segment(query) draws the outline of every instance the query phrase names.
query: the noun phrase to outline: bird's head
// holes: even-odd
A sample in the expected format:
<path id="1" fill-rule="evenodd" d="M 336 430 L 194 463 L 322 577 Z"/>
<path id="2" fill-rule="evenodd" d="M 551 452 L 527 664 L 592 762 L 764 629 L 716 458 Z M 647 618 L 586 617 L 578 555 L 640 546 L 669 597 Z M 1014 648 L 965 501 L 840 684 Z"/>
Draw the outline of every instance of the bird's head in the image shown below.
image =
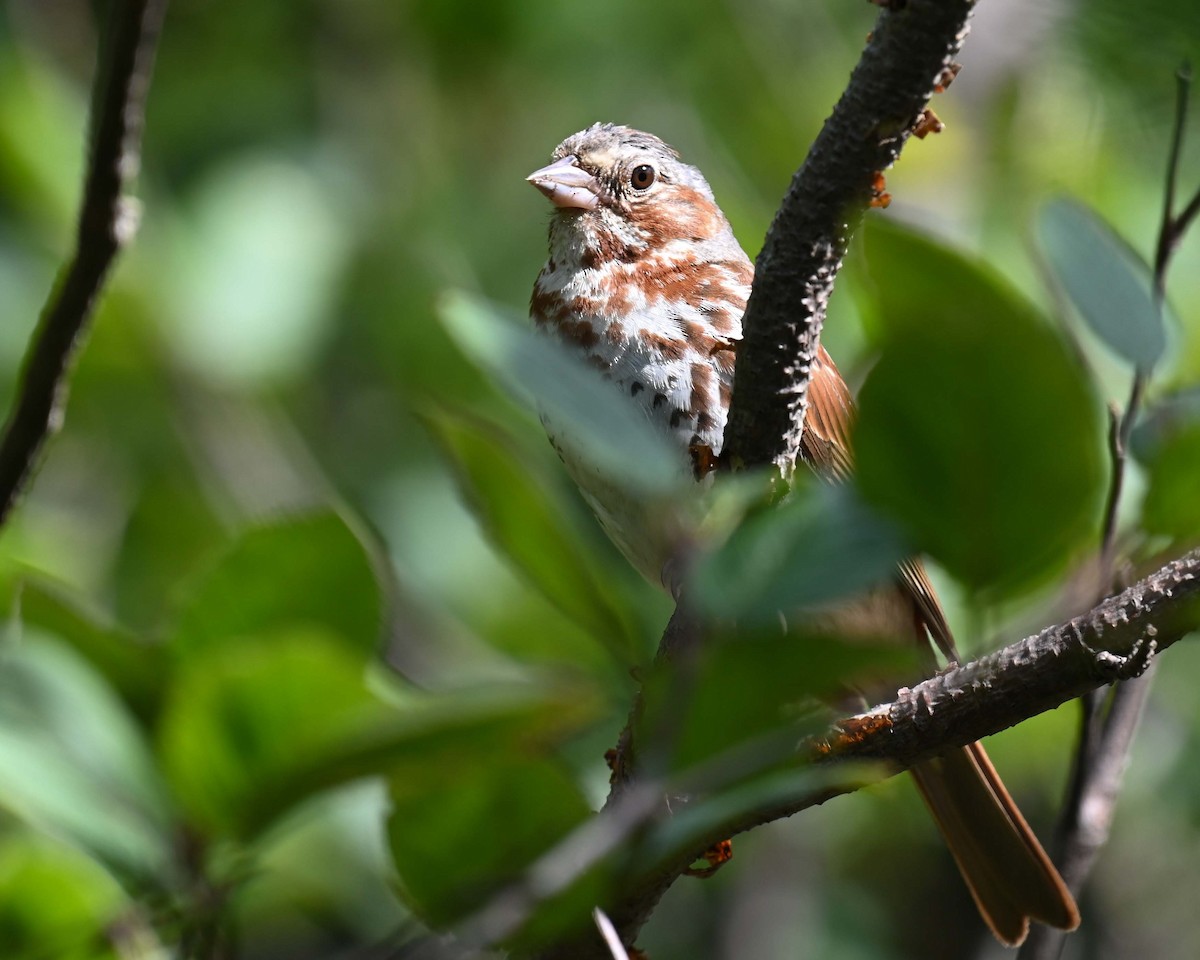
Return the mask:
<path id="1" fill-rule="evenodd" d="M 676 151 L 656 136 L 621 125 L 598 123 L 565 139 L 553 152 L 553 162 L 526 177 L 557 209 L 551 234 L 582 235 L 614 258 L 632 260 L 644 253 L 661 250 L 673 241 L 709 241 L 731 236 L 729 225 L 714 201 L 712 191 L 699 170 L 683 162 Z"/>

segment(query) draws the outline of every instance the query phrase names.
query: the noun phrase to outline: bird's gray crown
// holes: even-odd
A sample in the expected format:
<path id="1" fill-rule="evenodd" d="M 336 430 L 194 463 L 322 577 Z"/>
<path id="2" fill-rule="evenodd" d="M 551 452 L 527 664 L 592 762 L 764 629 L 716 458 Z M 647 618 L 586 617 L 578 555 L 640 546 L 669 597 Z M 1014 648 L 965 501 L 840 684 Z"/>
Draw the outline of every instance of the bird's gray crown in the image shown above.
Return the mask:
<path id="1" fill-rule="evenodd" d="M 678 151 L 655 135 L 626 126 L 610 123 L 597 122 L 565 139 L 554 151 L 553 158 L 558 159 L 571 155 L 577 157 L 583 167 L 597 173 L 606 173 L 643 155 L 671 180 L 698 189 L 712 200 L 712 190 L 698 169 L 680 160 Z"/>

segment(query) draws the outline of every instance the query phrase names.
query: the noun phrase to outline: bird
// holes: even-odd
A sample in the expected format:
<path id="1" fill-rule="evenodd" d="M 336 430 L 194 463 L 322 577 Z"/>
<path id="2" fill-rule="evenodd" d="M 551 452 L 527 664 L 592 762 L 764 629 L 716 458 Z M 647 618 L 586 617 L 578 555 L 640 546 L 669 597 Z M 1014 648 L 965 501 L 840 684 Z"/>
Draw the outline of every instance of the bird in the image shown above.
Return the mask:
<path id="1" fill-rule="evenodd" d="M 552 204 L 548 258 L 537 276 L 529 308 L 534 326 L 593 367 L 646 416 L 699 484 L 711 483 L 711 464 L 720 457 L 734 381 L 735 359 L 755 271 L 701 172 L 657 136 L 619 124 L 597 123 L 566 138 L 554 149 L 550 163 L 526 177 Z M 1001 781 L 982 745 L 975 743 L 913 766 L 911 772 L 987 926 L 1001 943 L 1014 947 L 1025 940 L 1031 919 L 1068 931 L 1079 925 L 1079 913 L 1071 893 Z M 552 443 L 608 536 L 637 570 L 658 587 L 674 589 L 667 572 L 684 531 L 670 527 L 685 521 L 594 467 L 569 432 L 543 416 Z M 826 626 L 913 638 L 927 664 L 935 664 L 930 641 L 950 660 L 957 660 L 952 632 L 919 557 L 900 564 L 894 581 L 820 615 Z M 812 369 L 800 457 L 820 477 L 835 482 L 847 480 L 853 472 L 851 433 L 855 409 L 851 392 L 828 353 L 820 346 Z"/>

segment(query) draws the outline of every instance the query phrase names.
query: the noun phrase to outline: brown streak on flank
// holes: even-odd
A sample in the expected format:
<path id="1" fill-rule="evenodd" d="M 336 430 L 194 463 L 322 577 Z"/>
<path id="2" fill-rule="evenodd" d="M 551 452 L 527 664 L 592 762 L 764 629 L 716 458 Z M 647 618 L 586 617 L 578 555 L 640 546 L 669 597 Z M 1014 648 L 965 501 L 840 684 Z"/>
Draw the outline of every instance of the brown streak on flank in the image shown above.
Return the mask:
<path id="1" fill-rule="evenodd" d="M 567 318 L 569 313 L 561 297 L 558 292 L 546 290 L 539 283 L 534 289 L 530 304 L 530 312 L 535 322 L 540 325 L 555 323 Z"/>
<path id="2" fill-rule="evenodd" d="M 600 312 L 601 307 L 606 314 L 613 316 L 628 316 L 634 312 L 634 306 L 628 293 L 630 286 L 636 276 L 636 270 L 620 264 L 608 264 L 600 271 L 596 281 L 599 288 L 597 295 L 593 298 L 576 297 L 575 301 L 586 305 L 587 312 Z"/>
<path id="3" fill-rule="evenodd" d="M 715 422 L 712 411 L 718 397 L 719 381 L 710 362 L 692 362 L 691 367 L 692 388 L 689 399 L 689 412 L 694 419 L 697 432 L 703 433 L 711 429 Z"/>
<path id="4" fill-rule="evenodd" d="M 718 384 L 718 391 L 721 407 L 727 410 L 730 404 L 732 397 L 732 382 L 728 379 L 721 379 Z"/>
<path id="5" fill-rule="evenodd" d="M 752 285 L 754 277 L 754 265 L 746 259 L 742 261 L 728 262 L 724 265 L 734 274 L 734 281 L 749 288 Z"/>
<path id="6" fill-rule="evenodd" d="M 667 337 L 644 329 L 638 332 L 638 337 L 650 348 L 659 351 L 665 360 L 681 360 L 690 347 L 686 340 Z"/>
<path id="7" fill-rule="evenodd" d="M 714 264 L 683 259 L 652 260 L 640 266 L 636 279 L 649 298 L 652 294 L 665 299 L 695 303 L 708 297 L 708 292 L 720 281 L 719 270 Z"/>
<path id="8" fill-rule="evenodd" d="M 568 314 L 574 317 L 581 317 L 588 316 L 594 313 L 596 304 L 592 298 L 581 296 L 574 296 L 566 304 L 565 308 Z"/>
<path id="9" fill-rule="evenodd" d="M 710 404 L 717 378 L 711 365 L 706 362 L 693 362 L 690 367 L 691 373 L 691 388 L 688 412 L 694 416 L 699 416 Z"/>
<path id="10" fill-rule="evenodd" d="M 599 341 L 599 336 L 590 323 L 581 320 L 559 319 L 555 321 L 555 327 L 560 337 L 567 342 L 577 344 L 587 350 L 595 346 Z"/>
<path id="11" fill-rule="evenodd" d="M 697 353 L 705 357 L 712 357 L 720 352 L 732 349 L 729 341 L 713 334 L 712 325 L 696 321 L 685 321 L 683 325 L 685 337 Z"/>
<path id="12" fill-rule="evenodd" d="M 717 304 L 706 305 L 701 308 L 701 312 L 705 315 L 714 331 L 721 336 L 728 336 L 733 335 L 738 332 L 740 319 L 744 312 L 744 306 L 739 297 L 737 303 L 732 302 L 732 297 L 730 301 Z"/>
<path id="13" fill-rule="evenodd" d="M 649 303 L 658 299 L 689 304 L 697 309 L 709 320 L 713 334 L 729 335 L 734 333 L 745 308 L 745 298 L 738 286 L 741 276 L 752 273 L 752 268 L 745 265 L 722 262 L 699 263 L 685 260 L 672 260 L 660 261 L 649 260 L 625 278 L 625 282 L 640 290 Z"/>

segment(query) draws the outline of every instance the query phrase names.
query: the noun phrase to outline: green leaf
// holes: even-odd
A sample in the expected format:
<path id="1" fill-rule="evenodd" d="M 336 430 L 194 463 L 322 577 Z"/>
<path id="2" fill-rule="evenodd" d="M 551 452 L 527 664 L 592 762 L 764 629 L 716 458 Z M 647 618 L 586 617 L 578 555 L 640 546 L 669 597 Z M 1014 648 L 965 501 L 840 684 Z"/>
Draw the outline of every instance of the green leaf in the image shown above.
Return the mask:
<path id="1" fill-rule="evenodd" d="M 482 907 L 493 893 L 518 877 L 522 870 L 591 815 L 588 805 L 576 785 L 555 762 L 514 752 L 488 753 L 465 741 L 456 761 L 425 772 L 418 778 L 396 776 L 391 779 L 392 812 L 387 825 L 391 848 L 404 893 L 415 910 L 430 924 L 440 928 Z"/>
<path id="2" fill-rule="evenodd" d="M 642 411 L 596 372 L 565 351 L 556 341 L 505 315 L 496 307 L 458 292 L 444 298 L 438 316 L 461 350 L 477 365 L 511 393 L 551 417 L 560 429 L 570 434 L 573 444 L 606 475 L 620 478 L 632 488 L 645 492 L 668 492 L 691 480 L 684 467 Z"/>
<path id="3" fill-rule="evenodd" d="M 1130 436 L 1130 452 L 1140 461 L 1147 464 L 1155 457 L 1161 446 L 1179 432 L 1200 422 L 1200 387 L 1191 387 L 1157 397 L 1151 405 L 1142 408 Z"/>
<path id="4" fill-rule="evenodd" d="M 23 212 L 43 230 L 48 228 L 64 234 L 76 216 L 77 194 L 82 168 L 78 131 L 86 128 L 85 112 L 76 89 L 40 57 L 23 54 L 19 48 L 6 44 L 5 56 L 0 63 L 0 185 L 12 204 Z"/>
<path id="5" fill-rule="evenodd" d="M 451 461 L 464 494 L 492 543 L 554 604 L 612 650 L 621 662 L 634 663 L 639 645 L 618 606 L 614 602 L 602 576 L 581 545 L 582 538 L 566 523 L 567 509 L 557 502 L 548 484 L 542 483 L 498 426 L 441 411 L 425 419 Z"/>
<path id="6" fill-rule="evenodd" d="M 19 644 L 9 646 L 0 665 L 0 806 L 30 823 L 71 840 L 122 876 L 164 880 L 171 857 L 169 846 L 171 822 L 165 794 L 141 731 L 111 688 L 76 651 L 26 631 Z"/>
<path id="7" fill-rule="evenodd" d="M 323 632 L 295 627 L 273 634 L 245 636 L 238 645 L 220 644 L 200 650 L 180 663 L 163 711 L 159 740 L 161 763 L 179 804 L 193 824 L 209 835 L 252 842 L 303 801 L 331 787 L 380 773 L 416 779 L 458 761 L 465 742 L 487 755 L 506 754 L 529 742 L 554 743 L 595 721 L 600 706 L 595 696 L 581 689 L 474 690 L 431 698 L 386 683 L 369 684 L 362 657 L 338 638 Z"/>
<path id="8" fill-rule="evenodd" d="M 862 278 L 854 288 L 858 294 L 860 312 L 873 341 L 880 343 L 911 328 L 920 329 L 931 307 L 955 305 L 963 312 L 995 317 L 1016 311 L 1030 317 L 1037 316 L 1033 305 L 1019 297 L 1006 282 L 985 263 L 966 257 L 929 236 L 889 219 L 871 216 L 863 224 L 861 262 L 850 261 L 847 267 Z"/>
<path id="9" fill-rule="evenodd" d="M 1160 440 L 1147 462 L 1148 484 L 1142 507 L 1142 524 L 1147 532 L 1189 541 L 1200 537 L 1200 422 L 1193 422 Z"/>
<path id="10" fill-rule="evenodd" d="M 846 690 L 866 690 L 868 696 L 889 697 L 900 685 L 920 679 L 918 651 L 910 638 L 856 638 L 848 641 L 828 633 L 787 631 L 777 626 L 773 631 L 738 629 L 734 636 L 709 635 L 703 650 L 692 663 L 658 663 L 647 675 L 643 689 L 644 707 L 639 719 L 639 760 L 645 766 L 694 777 L 697 765 L 704 764 L 703 787 L 712 790 L 771 770 L 779 763 L 793 763 L 797 741 L 820 730 L 830 718 L 826 703 L 844 699 Z"/>
<path id="11" fill-rule="evenodd" d="M 240 645 L 218 644 L 197 651 L 180 663 L 164 706 L 158 737 L 162 766 L 178 803 L 192 823 L 211 835 L 249 840 L 307 795 L 280 789 L 303 772 L 335 766 L 344 742 L 381 721 L 386 709 L 366 688 L 364 659 L 337 638 L 313 629 L 294 628 L 274 634 L 243 635 Z M 316 788 L 337 781 L 337 777 L 314 778 Z"/>
<path id="12" fill-rule="evenodd" d="M 1151 271 L 1115 231 L 1083 205 L 1060 198 L 1044 206 L 1038 217 L 1037 230 L 1040 243 L 1057 280 L 1089 327 L 1114 351 L 1143 372 L 1148 372 L 1161 357 L 1166 343 L 1161 314 L 1153 299 Z"/>
<path id="13" fill-rule="evenodd" d="M 907 277 L 895 276 L 877 292 L 886 326 L 882 355 L 861 392 L 861 410 L 855 437 L 860 488 L 866 499 L 900 522 L 914 541 L 972 589 L 1005 592 L 1032 585 L 1062 566 L 1096 524 L 1102 487 L 1102 424 L 1094 393 L 1074 357 L 1029 304 L 950 251 L 942 248 L 927 266 L 932 271 L 951 261 L 958 279 L 951 297 L 929 287 L 920 303 L 901 295 L 895 312 L 888 310 L 893 287 L 903 285 Z M 929 240 L 913 239 L 917 252 L 935 249 Z M 973 296 L 967 278 L 975 274 L 980 296 Z"/>
<path id="14" fill-rule="evenodd" d="M 182 580 L 195 569 L 197 560 L 210 554 L 228 541 L 223 523 L 214 514 L 200 480 L 191 469 L 170 469 L 163 463 L 141 479 L 140 488 L 125 525 L 119 553 L 114 562 L 113 578 L 114 610 L 120 623 L 152 635 L 161 629 L 164 618 L 172 609 L 174 594 Z"/>
<path id="15" fill-rule="evenodd" d="M 73 647 L 115 690 L 139 719 L 146 723 L 156 713 L 170 661 L 163 645 L 149 643 L 113 624 L 91 609 L 65 585 L 31 572 L 16 584 L 14 595 L 20 621 L 27 626 L 45 630 Z"/>
<path id="16" fill-rule="evenodd" d="M 107 935 L 110 927 L 127 903 L 119 885 L 94 863 L 67 847 L 21 835 L 9 835 L 0 840 L 0 939 L 7 960 L 119 960 Z"/>
<path id="17" fill-rule="evenodd" d="M 341 516 L 333 512 L 320 512 L 250 529 L 241 536 L 210 569 L 196 579 L 187 594 L 170 647 L 184 656 L 209 645 L 240 642 L 245 635 L 273 632 L 289 624 L 321 629 L 364 654 L 374 651 L 382 634 L 383 602 L 374 560 L 368 547 Z"/>
<path id="18" fill-rule="evenodd" d="M 896 565 L 913 552 L 892 524 L 880 517 L 859 500 L 852 487 L 813 483 L 794 489 L 788 500 L 776 507 L 767 506 L 747 518 L 720 548 L 702 559 L 694 574 L 694 596 L 703 609 L 715 616 L 733 617 L 743 624 L 774 622 L 779 614 L 853 595 L 872 585 L 895 576 Z"/>
<path id="19" fill-rule="evenodd" d="M 333 306 L 349 246 L 345 206 L 328 187 L 339 171 L 333 163 L 302 165 L 287 157 L 243 156 L 238 161 L 206 168 L 207 175 L 194 190 L 187 217 L 167 222 L 175 228 L 166 247 L 173 256 L 162 291 L 168 305 L 161 311 L 164 331 L 181 357 L 210 381 L 238 386 L 302 376 L 331 333 L 339 312 Z"/>

